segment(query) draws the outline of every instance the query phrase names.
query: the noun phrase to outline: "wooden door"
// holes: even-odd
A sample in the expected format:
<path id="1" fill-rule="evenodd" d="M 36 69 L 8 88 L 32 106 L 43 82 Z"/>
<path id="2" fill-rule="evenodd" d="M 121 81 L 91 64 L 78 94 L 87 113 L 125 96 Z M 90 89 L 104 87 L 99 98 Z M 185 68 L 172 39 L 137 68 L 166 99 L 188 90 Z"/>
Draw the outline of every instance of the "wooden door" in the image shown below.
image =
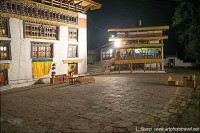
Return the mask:
<path id="1" fill-rule="evenodd" d="M 7 70 L 0 70 L 0 86 L 3 86 L 7 84 Z"/>

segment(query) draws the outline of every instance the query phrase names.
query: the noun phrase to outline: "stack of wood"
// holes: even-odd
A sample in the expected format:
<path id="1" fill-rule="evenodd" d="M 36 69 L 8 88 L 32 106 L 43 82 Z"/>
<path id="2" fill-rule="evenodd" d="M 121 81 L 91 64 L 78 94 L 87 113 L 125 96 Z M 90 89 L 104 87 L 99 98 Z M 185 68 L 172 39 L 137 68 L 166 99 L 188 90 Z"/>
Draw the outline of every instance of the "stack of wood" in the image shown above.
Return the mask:
<path id="1" fill-rule="evenodd" d="M 183 77 L 183 85 L 184 87 L 195 88 L 196 86 L 196 82 L 197 80 L 195 74 L 193 76 L 185 77 Z"/>
<path id="2" fill-rule="evenodd" d="M 168 79 L 168 85 L 172 85 L 175 86 L 179 85 L 179 84 L 178 80 L 173 80 L 171 76 L 169 76 Z"/>

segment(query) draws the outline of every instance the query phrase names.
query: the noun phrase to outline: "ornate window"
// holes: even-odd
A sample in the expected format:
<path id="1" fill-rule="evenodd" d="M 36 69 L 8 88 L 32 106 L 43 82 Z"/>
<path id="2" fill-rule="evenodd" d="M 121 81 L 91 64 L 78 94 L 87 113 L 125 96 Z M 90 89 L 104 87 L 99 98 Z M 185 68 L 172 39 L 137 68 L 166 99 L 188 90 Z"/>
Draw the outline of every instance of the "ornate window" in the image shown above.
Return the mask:
<path id="1" fill-rule="evenodd" d="M 69 41 L 73 41 L 78 42 L 78 29 L 69 29 Z"/>
<path id="2" fill-rule="evenodd" d="M 6 18 L 0 18 L 0 37 L 8 37 L 8 19 Z"/>
<path id="3" fill-rule="evenodd" d="M 69 45 L 68 52 L 68 58 L 74 58 L 78 57 L 78 46 L 74 45 Z"/>
<path id="4" fill-rule="evenodd" d="M 8 41 L 0 41 L 0 60 L 9 60 L 10 58 L 10 42 Z"/>
<path id="5" fill-rule="evenodd" d="M 58 36 L 58 30 L 57 26 L 47 25 L 40 24 L 36 23 L 33 23 L 25 21 L 25 38 L 42 38 L 54 40 L 57 40 Z"/>
<path id="6" fill-rule="evenodd" d="M 56 9 L 49 7 L 50 8 L 46 7 L 38 6 L 36 4 L 24 3 L 20 1 L 14 0 L 1 0 L 0 3 L 0 12 L 6 13 L 19 14 L 17 15 L 32 17 L 42 19 L 59 22 L 70 24 L 77 24 L 78 16 L 79 15 L 75 14 L 68 12 L 57 11 Z M 72 19 L 68 19 L 69 15 L 71 18 Z"/>
<path id="7" fill-rule="evenodd" d="M 32 58 L 53 58 L 53 44 L 49 43 L 37 43 L 39 42 L 35 43 L 36 42 L 32 43 Z"/>

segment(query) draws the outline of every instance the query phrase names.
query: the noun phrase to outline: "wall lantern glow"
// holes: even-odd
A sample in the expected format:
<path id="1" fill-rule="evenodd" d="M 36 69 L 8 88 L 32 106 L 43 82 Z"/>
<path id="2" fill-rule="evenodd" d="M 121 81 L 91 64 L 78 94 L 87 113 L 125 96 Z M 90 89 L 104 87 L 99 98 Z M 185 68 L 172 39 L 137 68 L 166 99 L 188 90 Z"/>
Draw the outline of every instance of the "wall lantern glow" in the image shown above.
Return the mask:
<path id="1" fill-rule="evenodd" d="M 113 53 L 113 49 L 111 49 L 109 50 L 110 54 Z"/>
<path id="2" fill-rule="evenodd" d="M 116 36 L 112 35 L 110 36 L 113 38 Z"/>
<path id="3" fill-rule="evenodd" d="M 116 40 L 114 43 L 115 47 L 119 47 L 121 45 L 121 41 L 120 40 Z"/>

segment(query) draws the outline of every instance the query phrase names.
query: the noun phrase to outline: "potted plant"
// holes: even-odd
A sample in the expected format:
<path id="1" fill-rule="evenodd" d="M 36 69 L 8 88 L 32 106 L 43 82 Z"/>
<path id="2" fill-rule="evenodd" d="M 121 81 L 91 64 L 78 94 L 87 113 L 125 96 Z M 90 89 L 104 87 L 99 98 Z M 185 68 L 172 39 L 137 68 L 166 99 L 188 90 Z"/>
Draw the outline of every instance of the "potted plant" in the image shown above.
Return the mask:
<path id="1" fill-rule="evenodd" d="M 51 77 L 53 78 L 50 78 L 50 82 L 53 86 L 55 82 L 55 80 L 54 82 L 55 78 L 56 72 L 55 73 L 56 65 L 57 64 L 53 63 L 51 69 Z"/>
<path id="2" fill-rule="evenodd" d="M 57 64 L 53 63 L 51 69 L 52 70 L 51 74 L 52 78 L 54 78 L 56 74 L 55 69 L 56 69 L 56 65 Z"/>

